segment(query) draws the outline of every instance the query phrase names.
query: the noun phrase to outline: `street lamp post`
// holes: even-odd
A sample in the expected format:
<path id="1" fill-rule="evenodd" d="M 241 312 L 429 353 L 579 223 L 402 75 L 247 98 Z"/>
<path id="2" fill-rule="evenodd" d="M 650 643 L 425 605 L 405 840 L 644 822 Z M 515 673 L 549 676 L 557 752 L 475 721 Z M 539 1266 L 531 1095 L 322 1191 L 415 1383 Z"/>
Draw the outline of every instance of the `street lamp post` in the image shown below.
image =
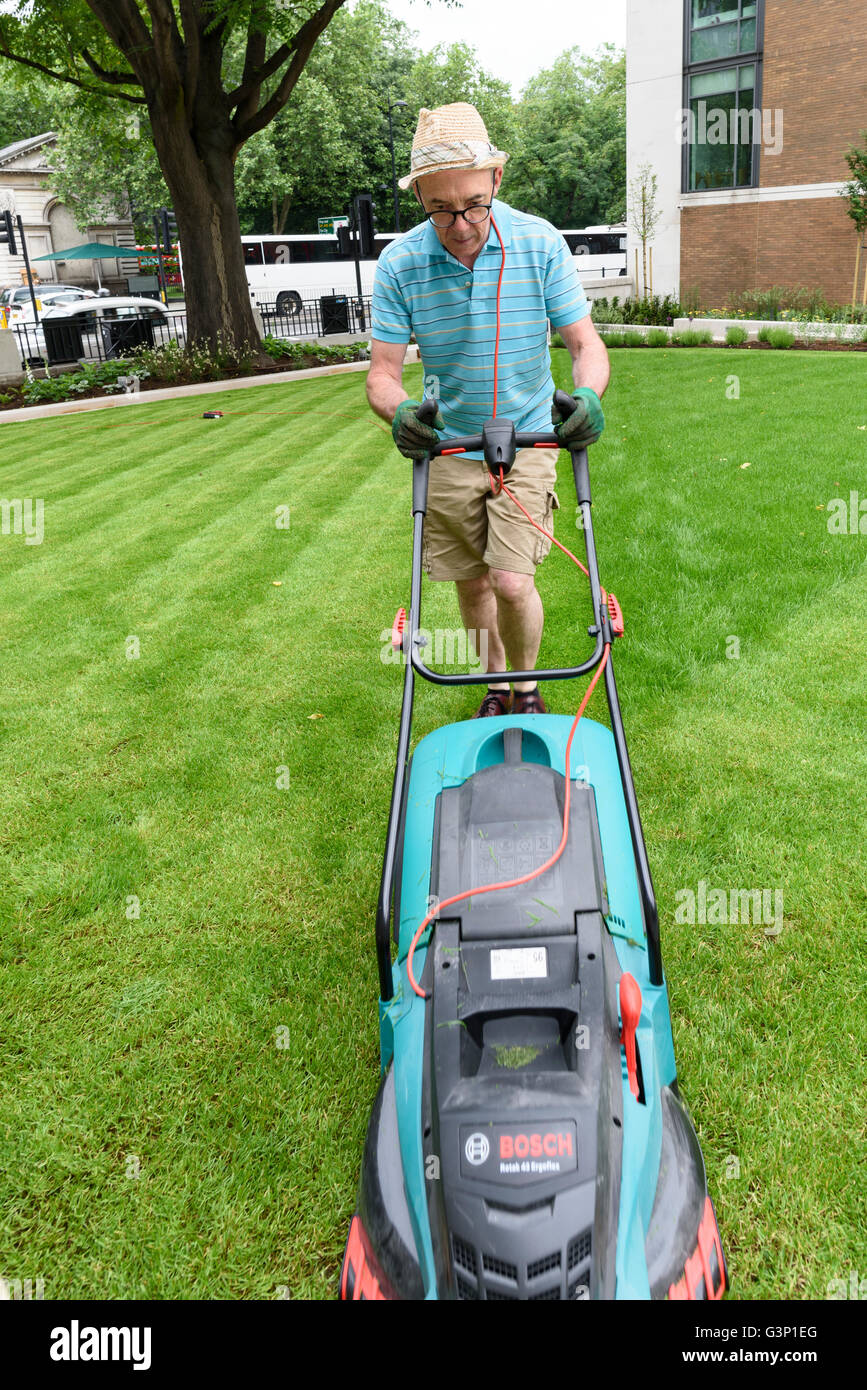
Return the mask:
<path id="1" fill-rule="evenodd" d="M 394 223 L 396 232 L 400 233 L 400 219 L 398 189 L 396 176 L 394 142 L 393 135 L 392 110 L 408 106 L 406 101 L 401 100 L 394 102 L 389 101 L 387 111 L 388 117 L 392 172 L 392 184 L 394 207 Z"/>

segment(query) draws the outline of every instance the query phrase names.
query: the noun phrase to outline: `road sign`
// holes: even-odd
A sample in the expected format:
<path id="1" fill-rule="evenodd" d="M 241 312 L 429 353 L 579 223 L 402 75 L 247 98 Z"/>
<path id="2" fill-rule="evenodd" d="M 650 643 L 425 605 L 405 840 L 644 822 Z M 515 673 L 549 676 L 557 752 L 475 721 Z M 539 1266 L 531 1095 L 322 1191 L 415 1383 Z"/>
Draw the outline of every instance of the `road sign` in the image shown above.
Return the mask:
<path id="1" fill-rule="evenodd" d="M 348 225 L 348 219 L 344 216 L 336 216 L 338 217 L 322 218 L 318 218 L 318 234 L 323 235 L 334 234 L 338 226 L 344 226 Z"/>

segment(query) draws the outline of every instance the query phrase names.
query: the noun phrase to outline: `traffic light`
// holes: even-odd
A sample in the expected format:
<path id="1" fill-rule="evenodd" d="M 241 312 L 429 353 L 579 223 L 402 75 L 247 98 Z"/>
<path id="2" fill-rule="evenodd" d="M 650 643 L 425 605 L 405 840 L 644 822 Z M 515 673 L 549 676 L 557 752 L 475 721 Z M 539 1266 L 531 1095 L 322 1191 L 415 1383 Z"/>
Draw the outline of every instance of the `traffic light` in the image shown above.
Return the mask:
<path id="1" fill-rule="evenodd" d="M 356 196 L 355 201 L 356 224 L 360 234 L 360 256 L 369 257 L 374 254 L 374 240 L 377 228 L 376 229 L 372 194 L 361 194 Z"/>
<path id="2" fill-rule="evenodd" d="M 338 251 L 341 258 L 348 259 L 353 257 L 352 237 L 350 227 L 344 224 L 338 226 L 337 231 Z"/>
<path id="3" fill-rule="evenodd" d="M 18 254 L 13 220 L 11 211 L 7 209 L 0 212 L 0 244 L 7 244 L 9 252 L 13 256 Z"/>
<path id="4" fill-rule="evenodd" d="M 159 227 L 158 232 L 158 238 L 161 242 L 163 252 L 170 254 L 173 250 L 173 243 L 177 236 L 177 222 L 175 216 L 169 209 L 161 208 L 158 214 Z"/>

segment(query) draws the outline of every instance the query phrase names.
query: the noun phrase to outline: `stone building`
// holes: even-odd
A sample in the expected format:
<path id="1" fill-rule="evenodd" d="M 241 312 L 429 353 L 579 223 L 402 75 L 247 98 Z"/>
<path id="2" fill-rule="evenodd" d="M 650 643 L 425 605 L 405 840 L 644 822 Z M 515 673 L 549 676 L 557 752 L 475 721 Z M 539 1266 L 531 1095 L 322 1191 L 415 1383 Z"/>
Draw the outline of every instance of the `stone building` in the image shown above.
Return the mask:
<path id="1" fill-rule="evenodd" d="M 55 132 L 46 132 L 0 149 L 0 209 L 6 208 L 22 218 L 30 258 L 93 241 L 127 247 L 136 246 L 132 222 L 107 214 L 104 222 L 78 227 L 73 211 L 52 192 L 51 152 L 56 140 Z M 65 282 L 95 289 L 98 285 L 94 261 L 37 261 L 31 268 L 41 283 Z M 103 284 L 113 293 L 126 293 L 129 275 L 138 274 L 138 260 L 120 255 L 117 260 L 100 260 L 100 274 Z M 11 256 L 6 245 L 0 244 L 0 288 L 26 283 L 25 262 L 19 246 L 17 256 Z"/>

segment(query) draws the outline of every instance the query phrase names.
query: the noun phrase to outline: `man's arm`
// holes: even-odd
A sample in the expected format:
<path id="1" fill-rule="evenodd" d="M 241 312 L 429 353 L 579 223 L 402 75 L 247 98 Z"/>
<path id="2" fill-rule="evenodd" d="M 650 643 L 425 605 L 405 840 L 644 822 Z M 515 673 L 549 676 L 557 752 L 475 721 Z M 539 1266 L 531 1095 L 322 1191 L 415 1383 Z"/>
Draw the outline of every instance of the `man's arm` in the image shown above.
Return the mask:
<path id="1" fill-rule="evenodd" d="M 592 322 L 589 314 L 578 321 L 556 328 L 572 358 L 573 380 L 576 387 L 590 387 L 601 398 L 609 382 L 610 366 L 607 350 Z"/>
<path id="2" fill-rule="evenodd" d="M 391 424 L 399 404 L 409 396 L 402 384 L 402 372 L 406 349 L 406 343 L 394 343 L 371 338 L 371 364 L 367 375 L 366 388 L 368 402 L 375 413 Z"/>

